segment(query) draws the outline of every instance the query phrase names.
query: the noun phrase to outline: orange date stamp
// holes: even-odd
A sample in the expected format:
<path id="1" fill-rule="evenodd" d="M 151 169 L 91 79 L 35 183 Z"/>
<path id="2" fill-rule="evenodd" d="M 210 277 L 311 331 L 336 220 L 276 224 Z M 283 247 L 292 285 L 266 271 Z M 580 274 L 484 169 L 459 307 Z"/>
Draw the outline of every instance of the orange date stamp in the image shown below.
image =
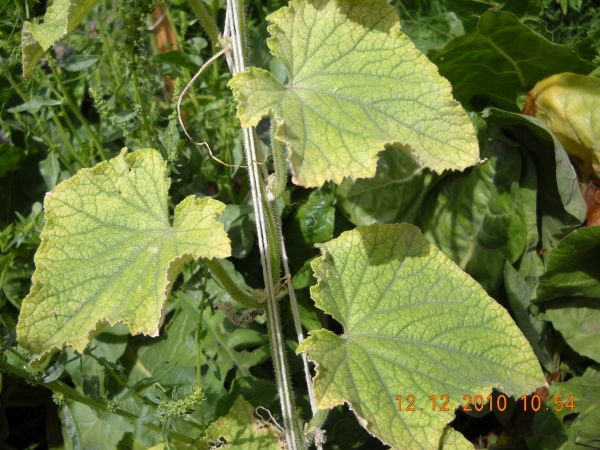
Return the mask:
<path id="1" fill-rule="evenodd" d="M 524 395 L 516 402 L 516 407 L 525 412 L 551 411 L 556 412 L 568 411 L 575 412 L 575 402 L 572 395 L 566 396 L 558 394 L 552 395 L 545 403 L 539 394 L 536 393 L 530 396 Z M 509 398 L 504 394 L 484 396 L 480 394 L 464 394 L 462 401 L 462 410 L 468 412 L 489 412 L 493 411 L 504 412 L 507 408 L 509 404 Z M 431 411 L 442 412 L 449 412 L 454 411 L 447 405 L 451 404 L 451 397 L 447 394 L 430 395 L 425 407 L 429 407 Z M 403 396 L 397 394 L 395 398 L 397 411 L 401 412 L 412 413 L 420 409 L 414 405 L 417 400 L 414 394 L 409 393 Z"/>

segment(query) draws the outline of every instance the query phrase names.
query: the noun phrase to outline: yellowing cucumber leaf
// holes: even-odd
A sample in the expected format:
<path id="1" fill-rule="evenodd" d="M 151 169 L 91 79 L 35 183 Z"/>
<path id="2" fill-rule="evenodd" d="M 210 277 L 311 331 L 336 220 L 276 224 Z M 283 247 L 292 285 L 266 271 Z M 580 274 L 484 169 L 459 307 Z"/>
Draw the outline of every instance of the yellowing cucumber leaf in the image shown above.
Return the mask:
<path id="1" fill-rule="evenodd" d="M 212 424 L 206 431 L 206 439 L 214 445 L 210 448 L 233 450 L 279 450 L 278 439 L 271 425 L 263 423 L 254 417 L 254 410 L 253 406 L 240 396 L 233 405 L 228 415 L 221 418 Z"/>
<path id="2" fill-rule="evenodd" d="M 323 254 L 311 264 L 319 283 L 310 290 L 316 305 L 342 324 L 345 333 L 339 336 L 327 330 L 314 331 L 297 349 L 317 363 L 317 374 L 313 380 L 319 409 L 329 408 L 347 402 L 370 432 L 394 448 L 413 449 L 430 449 L 439 447 L 445 425 L 454 418 L 453 410 L 463 403 L 464 394 L 488 396 L 494 387 L 511 396 L 528 393 L 545 384 L 545 378 L 531 348 L 504 308 L 487 295 L 481 287 L 424 238 L 417 228 L 408 224 L 358 227 L 325 244 L 320 245 Z M 432 411 L 430 395 L 449 395 L 448 412 L 439 411 Z M 409 393 L 415 397 L 414 412 L 398 411 L 396 396 L 401 395 L 406 409 Z"/>
<path id="3" fill-rule="evenodd" d="M 590 76 L 577 75 L 572 73 L 563 73 L 551 76 L 537 83 L 531 91 L 525 108 L 526 112 L 542 120 L 557 137 L 568 153 L 577 159 L 584 178 L 588 178 L 593 174 L 600 179 L 600 79 Z"/>
<path id="4" fill-rule="evenodd" d="M 74 30 L 85 17 L 96 2 L 98 0 L 54 0 L 45 13 L 43 23 L 38 23 L 24 22 L 21 41 L 23 73 L 25 78 L 29 77 L 34 66 L 43 55 L 43 53 L 58 41 Z"/>
<path id="5" fill-rule="evenodd" d="M 474 450 L 474 445 L 469 441 L 458 431 L 448 426 L 444 431 L 441 440 L 441 444 L 440 449 L 445 450 Z"/>
<path id="6" fill-rule="evenodd" d="M 439 75 L 436 68 L 401 31 L 397 11 L 382 0 L 292 0 L 289 5 L 268 16 L 271 37 L 268 41 L 269 49 L 288 69 L 288 81 L 284 86 L 268 72 L 254 68 L 237 75 L 230 83 L 239 105 L 238 115 L 244 127 L 256 125 L 264 115 L 274 114 L 277 126 L 276 138 L 287 143 L 291 150 L 290 159 L 295 183 L 306 186 L 319 186 L 329 179 L 339 184 L 344 177 L 352 178 L 371 177 L 375 174 L 378 154 L 386 144 L 400 143 L 409 146 L 420 163 L 438 172 L 448 169 L 463 169 L 479 161 L 478 146 L 474 129 L 462 107 L 452 97 L 449 82 Z"/>
<path id="7" fill-rule="evenodd" d="M 230 253 L 230 243 L 222 225 L 215 220 L 224 208 L 224 204 L 212 199 L 189 196 L 175 207 L 173 225 L 169 222 L 168 191 L 171 181 L 165 176 L 166 164 L 155 149 L 142 149 L 129 154 L 123 153 L 90 169 L 83 169 L 47 194 L 44 202 L 46 223 L 41 234 L 41 244 L 35 256 L 36 267 L 30 292 L 23 302 L 17 327 L 18 342 L 24 347 L 37 354 L 39 359 L 54 350 L 69 344 L 81 352 L 101 323 L 125 322 L 133 334 L 158 335 L 164 304 L 171 286 L 184 261 L 194 258 L 228 257 Z"/>

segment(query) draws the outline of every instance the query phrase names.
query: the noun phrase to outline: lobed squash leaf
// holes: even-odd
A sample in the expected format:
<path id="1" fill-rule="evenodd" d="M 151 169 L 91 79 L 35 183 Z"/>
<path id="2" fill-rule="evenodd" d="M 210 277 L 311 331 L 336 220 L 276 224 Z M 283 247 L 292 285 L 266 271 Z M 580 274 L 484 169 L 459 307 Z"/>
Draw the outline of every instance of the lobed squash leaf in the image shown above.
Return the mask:
<path id="1" fill-rule="evenodd" d="M 24 347 L 37 354 L 39 359 L 56 349 L 70 345 L 81 352 L 102 323 L 125 322 L 133 334 L 141 333 L 156 336 L 163 318 L 163 307 L 172 284 L 185 261 L 194 258 L 217 258 L 230 256 L 230 243 L 222 225 L 215 220 L 224 208 L 224 204 L 209 198 L 186 197 L 174 210 L 173 226 L 170 222 L 167 198 L 170 181 L 165 175 L 166 164 L 155 149 L 142 149 L 129 154 L 123 153 L 90 169 L 83 169 L 47 194 L 44 202 L 46 223 L 41 234 L 41 243 L 35 255 L 36 268 L 30 292 L 23 302 L 17 327 L 18 342 Z"/>
<path id="2" fill-rule="evenodd" d="M 285 86 L 266 70 L 252 68 L 234 77 L 230 83 L 238 103 L 238 115 L 244 127 L 255 126 L 265 115 L 274 114 L 277 127 L 275 138 L 287 143 L 292 151 L 290 157 L 294 183 L 309 187 L 318 187 L 330 179 L 339 184 L 345 177 L 354 179 L 375 176 L 378 154 L 388 144 L 398 143 L 408 145 L 419 162 L 437 172 L 452 169 L 461 170 L 478 162 L 479 154 L 474 128 L 462 107 L 453 99 L 449 82 L 439 75 L 436 66 L 417 50 L 408 37 L 401 32 L 397 10 L 382 0 L 292 0 L 290 4 L 269 16 L 271 38 L 267 41 L 272 54 L 281 60 L 289 74 Z"/>

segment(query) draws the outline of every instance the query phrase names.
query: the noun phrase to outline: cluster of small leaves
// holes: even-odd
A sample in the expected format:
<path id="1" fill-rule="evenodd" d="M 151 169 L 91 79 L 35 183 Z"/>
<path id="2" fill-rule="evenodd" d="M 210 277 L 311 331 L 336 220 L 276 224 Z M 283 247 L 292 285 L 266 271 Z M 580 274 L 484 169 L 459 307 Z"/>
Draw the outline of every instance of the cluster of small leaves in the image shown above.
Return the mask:
<path id="1" fill-rule="evenodd" d="M 158 406 L 159 419 L 161 424 L 174 419 L 183 418 L 192 413 L 206 398 L 204 392 L 201 387 L 196 387 L 191 394 L 183 398 L 176 400 L 165 401 Z"/>

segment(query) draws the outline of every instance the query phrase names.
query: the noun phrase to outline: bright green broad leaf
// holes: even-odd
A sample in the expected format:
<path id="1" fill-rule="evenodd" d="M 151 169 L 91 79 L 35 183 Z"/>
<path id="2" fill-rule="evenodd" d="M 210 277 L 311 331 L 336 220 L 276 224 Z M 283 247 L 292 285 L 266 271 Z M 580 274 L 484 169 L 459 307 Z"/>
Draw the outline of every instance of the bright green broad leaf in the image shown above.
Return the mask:
<path id="1" fill-rule="evenodd" d="M 375 174 L 378 154 L 386 144 L 397 143 L 409 145 L 419 163 L 439 172 L 448 169 L 463 169 L 476 163 L 479 159 L 478 146 L 473 127 L 461 106 L 452 98 L 450 84 L 438 74 L 437 69 L 400 30 L 397 11 L 382 0 L 292 0 L 290 4 L 269 16 L 271 38 L 267 41 L 271 51 L 287 68 L 288 80 L 285 86 L 267 71 L 253 68 L 236 76 L 230 83 L 239 104 L 238 115 L 244 127 L 256 125 L 264 115 L 274 114 L 277 125 L 276 138 L 287 143 L 291 150 L 290 159 L 295 183 L 305 186 L 319 186 L 329 179 L 339 184 L 344 178 L 371 177 Z"/>
<path id="2" fill-rule="evenodd" d="M 367 429 L 392 447 L 407 449 L 438 449 L 445 425 L 454 418 L 453 410 L 463 403 L 463 396 L 468 393 L 488 396 L 493 388 L 514 396 L 525 394 L 545 384 L 544 376 L 529 345 L 504 308 L 487 295 L 481 287 L 424 238 L 417 228 L 409 224 L 360 227 L 320 246 L 323 254 L 312 263 L 319 284 L 310 290 L 316 305 L 342 324 L 345 333 L 339 336 L 327 330 L 314 331 L 298 348 L 318 364 L 314 385 L 319 408 L 330 408 L 345 402 L 349 403 Z M 449 395 L 448 412 L 432 411 L 430 395 Z M 398 411 L 396 396 L 402 395 L 404 408 L 408 407 L 408 394 L 415 396 L 414 412 Z"/>
<path id="3" fill-rule="evenodd" d="M 89 12 L 97 0 L 55 0 L 45 13 L 43 23 L 24 22 L 23 26 L 21 43 L 23 72 L 25 78 L 29 77 L 33 68 L 37 62 L 49 48 L 76 28 Z"/>
<path id="4" fill-rule="evenodd" d="M 145 149 L 128 154 L 124 153 L 91 169 L 83 169 L 47 194 L 44 203 L 46 223 L 41 234 L 41 244 L 35 256 L 36 269 L 31 290 L 22 306 L 17 331 L 20 345 L 41 356 L 69 344 L 81 352 L 101 323 L 125 322 L 133 334 L 140 333 L 157 336 L 163 316 L 163 307 L 170 288 L 184 262 L 193 258 L 227 257 L 230 253 L 230 243 L 222 225 L 215 220 L 225 207 L 219 201 L 188 196 L 175 208 L 172 226 L 169 219 L 168 200 L 169 179 L 165 176 L 166 164 L 155 150 Z"/>
<path id="5" fill-rule="evenodd" d="M 280 448 L 276 434 L 269 424 L 263 423 L 254 417 L 254 409 L 243 397 L 239 397 L 233 405 L 228 415 L 219 419 L 210 426 L 206 431 L 206 439 L 212 444 L 211 448 L 217 448 L 225 450 L 279 450 Z"/>
<path id="6" fill-rule="evenodd" d="M 42 97 L 38 96 L 34 96 L 32 99 L 20 105 L 9 108 L 7 111 L 14 114 L 18 113 L 27 112 L 33 114 L 39 112 L 43 108 L 49 106 L 54 106 L 61 105 L 63 101 L 55 99 Z"/>

